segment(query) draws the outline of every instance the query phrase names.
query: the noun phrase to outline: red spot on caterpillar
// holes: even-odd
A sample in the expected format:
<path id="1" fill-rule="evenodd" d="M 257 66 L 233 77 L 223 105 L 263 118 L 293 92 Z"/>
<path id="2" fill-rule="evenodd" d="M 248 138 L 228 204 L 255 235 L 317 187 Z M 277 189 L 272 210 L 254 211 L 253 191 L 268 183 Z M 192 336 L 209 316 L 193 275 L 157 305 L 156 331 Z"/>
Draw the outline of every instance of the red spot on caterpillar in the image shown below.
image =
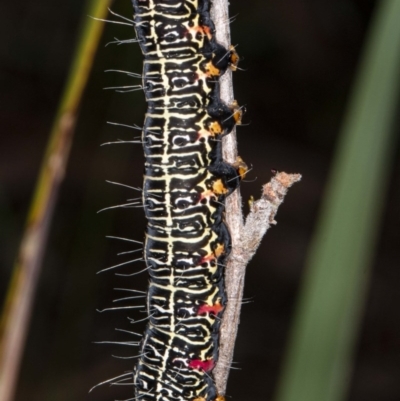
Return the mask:
<path id="1" fill-rule="evenodd" d="M 212 39 L 212 34 L 211 30 L 209 26 L 203 26 L 202 28 L 204 33 L 207 35 L 208 39 Z"/>
<path id="2" fill-rule="evenodd" d="M 187 32 L 193 35 L 194 36 L 199 33 L 202 35 L 207 36 L 210 41 L 212 38 L 212 33 L 210 27 L 206 26 L 197 25 L 195 26 L 194 26 L 187 28 Z"/>
<path id="3" fill-rule="evenodd" d="M 189 362 L 189 367 L 193 369 L 200 370 L 207 372 L 213 369 L 215 365 L 215 364 L 214 360 L 210 359 L 203 361 L 198 359 L 194 359 Z"/>
<path id="4" fill-rule="evenodd" d="M 216 315 L 224 309 L 223 304 L 222 306 L 220 302 L 218 302 L 213 305 L 201 305 L 198 310 L 198 315 L 202 315 L 208 313 L 212 313 L 215 315 Z"/>
<path id="5" fill-rule="evenodd" d="M 209 262 L 213 260 L 215 260 L 215 256 L 214 254 L 210 254 L 210 255 L 205 256 L 200 260 L 200 264 Z"/>

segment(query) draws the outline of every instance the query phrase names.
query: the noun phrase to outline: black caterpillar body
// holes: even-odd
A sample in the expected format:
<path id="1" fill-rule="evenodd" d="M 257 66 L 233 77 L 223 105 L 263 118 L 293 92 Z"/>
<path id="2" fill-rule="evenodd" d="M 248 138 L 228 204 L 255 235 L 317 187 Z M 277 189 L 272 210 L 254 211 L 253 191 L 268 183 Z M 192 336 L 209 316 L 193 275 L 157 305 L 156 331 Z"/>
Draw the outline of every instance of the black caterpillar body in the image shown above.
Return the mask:
<path id="1" fill-rule="evenodd" d="M 215 42 L 214 29 L 209 12 L 210 0 L 133 0 L 135 28 L 144 57 L 143 85 L 148 106 L 143 132 L 145 167 L 143 194 L 144 209 L 148 220 L 144 253 L 150 276 L 148 299 L 149 322 L 143 338 L 140 358 L 133 375 L 137 398 L 143 401 L 212 401 L 224 399 L 217 394 L 211 373 L 217 359 L 220 318 L 225 304 L 223 266 L 230 249 L 230 236 L 223 220 L 225 198 L 237 187 L 246 167 L 240 161 L 235 167 L 222 161 L 221 138 L 240 122 L 241 112 L 235 105 L 227 106 L 219 98 L 218 77 L 230 66 L 235 69 L 238 58 L 233 48 L 227 49 Z"/>

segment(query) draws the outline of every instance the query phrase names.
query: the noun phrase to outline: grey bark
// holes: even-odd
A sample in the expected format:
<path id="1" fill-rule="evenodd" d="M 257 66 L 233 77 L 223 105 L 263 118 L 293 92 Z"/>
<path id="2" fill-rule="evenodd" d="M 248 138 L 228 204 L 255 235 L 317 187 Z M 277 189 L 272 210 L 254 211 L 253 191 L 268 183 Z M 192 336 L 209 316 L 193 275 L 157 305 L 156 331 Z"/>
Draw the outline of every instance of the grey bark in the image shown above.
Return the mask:
<path id="1" fill-rule="evenodd" d="M 275 215 L 290 187 L 301 179 L 301 174 L 288 174 L 281 172 L 275 175 L 268 184 L 263 185 L 261 198 L 252 203 L 250 212 L 245 221 L 242 210 L 242 198 L 238 189 L 226 199 L 226 208 L 225 221 L 230 231 L 232 239 L 232 250 L 226 265 L 225 276 L 226 293 L 228 301 L 222 318 L 220 336 L 219 357 L 213 373 L 219 395 L 225 395 L 230 368 L 232 363 L 234 346 L 240 321 L 240 312 L 242 301 L 246 266 L 255 253 L 264 235 L 271 225 L 276 224 Z M 212 5 L 211 16 L 216 28 L 216 40 L 227 48 L 231 45 L 230 32 L 230 24 L 227 0 L 214 0 Z M 236 161 L 238 154 L 237 150 L 236 129 L 223 138 L 223 156 L 225 161 L 232 163 Z M 232 104 L 234 97 L 233 92 L 232 71 L 228 70 L 220 79 L 220 97 L 226 104 Z"/>

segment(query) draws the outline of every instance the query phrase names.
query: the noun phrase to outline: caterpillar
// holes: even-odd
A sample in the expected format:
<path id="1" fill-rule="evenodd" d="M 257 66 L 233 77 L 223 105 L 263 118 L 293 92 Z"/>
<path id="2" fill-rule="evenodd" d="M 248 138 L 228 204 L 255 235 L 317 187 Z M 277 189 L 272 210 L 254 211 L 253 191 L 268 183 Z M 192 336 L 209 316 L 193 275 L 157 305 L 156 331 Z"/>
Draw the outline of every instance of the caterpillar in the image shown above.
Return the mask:
<path id="1" fill-rule="evenodd" d="M 221 138 L 241 122 L 242 113 L 237 104 L 227 105 L 219 99 L 219 77 L 229 68 L 236 70 L 239 58 L 233 46 L 227 49 L 215 41 L 214 25 L 210 16 L 210 0 L 132 0 L 134 11 L 134 27 L 144 57 L 143 86 L 148 107 L 142 133 L 145 162 L 143 202 L 147 223 L 144 246 L 144 257 L 150 276 L 147 304 L 149 321 L 142 340 L 140 357 L 134 371 L 134 382 L 137 399 L 152 401 L 221 401 L 225 398 L 218 395 L 211 374 L 218 356 L 218 343 L 220 320 L 226 301 L 224 290 L 224 264 L 231 246 L 229 233 L 224 221 L 224 200 L 239 184 L 247 168 L 240 157 L 233 166 L 222 160 Z"/>

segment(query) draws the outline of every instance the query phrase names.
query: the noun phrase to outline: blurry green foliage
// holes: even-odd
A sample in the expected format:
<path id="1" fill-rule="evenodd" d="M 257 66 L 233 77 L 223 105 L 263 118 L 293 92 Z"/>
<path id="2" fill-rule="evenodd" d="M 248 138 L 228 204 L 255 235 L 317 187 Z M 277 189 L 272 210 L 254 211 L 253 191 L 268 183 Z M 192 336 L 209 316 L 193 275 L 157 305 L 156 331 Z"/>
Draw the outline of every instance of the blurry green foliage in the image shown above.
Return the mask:
<path id="1" fill-rule="evenodd" d="M 320 216 L 309 253 L 306 274 L 302 288 L 286 360 L 276 401 L 340 401 L 346 399 L 348 385 L 351 371 L 355 340 L 358 330 L 368 282 L 369 270 L 373 256 L 393 159 L 394 138 L 393 129 L 400 86 L 400 0 L 384 0 L 378 4 L 372 21 L 337 148 Z"/>

